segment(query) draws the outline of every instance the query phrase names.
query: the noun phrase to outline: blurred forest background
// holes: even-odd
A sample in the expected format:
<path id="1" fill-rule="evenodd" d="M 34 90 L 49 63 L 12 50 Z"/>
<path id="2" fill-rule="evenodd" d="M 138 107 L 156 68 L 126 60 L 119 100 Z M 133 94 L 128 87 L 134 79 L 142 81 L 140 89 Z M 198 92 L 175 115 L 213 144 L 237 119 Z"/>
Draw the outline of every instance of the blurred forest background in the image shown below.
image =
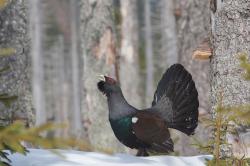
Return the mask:
<path id="1" fill-rule="evenodd" d="M 133 152 L 124 146 L 115 138 L 108 121 L 108 110 L 106 100 L 98 91 L 96 85 L 99 74 L 107 74 L 119 80 L 125 97 L 129 103 L 137 108 L 143 108 L 150 107 L 155 89 L 161 76 L 169 66 L 175 63 L 181 63 L 193 75 L 199 94 L 200 108 L 199 106 L 200 117 L 210 117 L 218 101 L 218 90 L 223 89 L 224 97 L 223 102 L 230 105 L 250 103 L 250 85 L 241 76 L 242 72 L 239 68 L 239 63 L 235 57 L 238 52 L 245 52 L 250 56 L 250 2 L 242 0 L 237 1 L 227 0 L 217 2 L 206 0 L 8 0 L 1 0 L 0 17 L 0 45 L 1 51 L 6 53 L 0 60 L 0 93 L 9 96 L 15 96 L 19 97 L 10 104 L 10 108 L 0 102 L 0 125 L 7 125 L 16 120 L 22 120 L 29 126 L 39 125 L 49 121 L 70 124 L 67 128 L 58 130 L 49 134 L 65 137 L 69 135 L 87 141 L 96 149 L 102 148 L 111 150 L 115 152 Z M 198 150 L 190 145 L 196 139 L 206 142 L 211 134 L 210 130 L 200 122 L 194 136 L 188 137 L 176 131 L 172 131 L 176 153 L 180 155 L 192 155 L 199 154 Z M 213 53 L 213 58 L 196 58 L 192 53 L 201 47 L 206 47 L 209 53 Z M 247 128 L 244 127 L 242 139 L 249 140 L 250 135 Z M 231 141 L 238 143 L 238 138 Z"/>

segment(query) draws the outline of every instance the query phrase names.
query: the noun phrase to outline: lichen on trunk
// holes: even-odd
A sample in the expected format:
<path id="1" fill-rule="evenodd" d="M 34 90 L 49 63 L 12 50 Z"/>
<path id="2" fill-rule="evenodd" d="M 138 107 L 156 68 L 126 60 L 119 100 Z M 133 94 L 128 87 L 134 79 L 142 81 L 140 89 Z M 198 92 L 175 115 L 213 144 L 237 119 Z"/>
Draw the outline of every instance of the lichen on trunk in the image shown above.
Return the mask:
<path id="1" fill-rule="evenodd" d="M 30 48 L 29 44 L 28 25 L 28 2 L 23 0 L 18 0 L 14 1 L 7 1 L 5 6 L 0 9 L 0 49 L 9 48 L 13 49 L 15 51 L 8 56 L 1 57 L 0 62 L 0 69 L 9 68 L 5 72 L 1 74 L 0 79 L 0 94 L 7 94 L 11 96 L 18 96 L 17 100 L 11 103 L 10 108 L 7 108 L 1 103 L 0 107 L 2 111 L 1 112 L 1 121 L 0 123 L 5 125 L 16 119 L 23 120 L 28 124 L 32 124 L 34 121 L 34 114 L 33 110 L 31 93 L 30 70 L 30 66 L 31 62 L 29 58 L 29 52 Z"/>

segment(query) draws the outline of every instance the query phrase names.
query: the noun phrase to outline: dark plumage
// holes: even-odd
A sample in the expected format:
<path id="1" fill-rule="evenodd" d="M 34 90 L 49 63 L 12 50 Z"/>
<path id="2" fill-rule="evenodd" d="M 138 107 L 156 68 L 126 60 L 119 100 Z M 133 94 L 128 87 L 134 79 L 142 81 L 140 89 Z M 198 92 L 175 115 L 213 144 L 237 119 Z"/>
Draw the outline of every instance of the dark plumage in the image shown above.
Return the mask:
<path id="1" fill-rule="evenodd" d="M 148 155 L 147 151 L 166 153 L 173 151 L 173 145 L 168 128 L 174 128 L 188 135 L 193 134 L 198 122 L 198 109 L 199 105 L 198 98 L 198 94 L 192 77 L 181 64 L 174 64 L 165 72 L 157 87 L 152 104 L 152 107 L 144 110 L 139 110 L 128 104 L 123 95 L 118 83 L 110 77 L 104 76 L 104 79 L 97 84 L 99 90 L 107 96 L 109 111 L 109 120 L 115 135 L 121 143 L 129 147 L 138 149 L 137 156 L 146 156 Z"/>

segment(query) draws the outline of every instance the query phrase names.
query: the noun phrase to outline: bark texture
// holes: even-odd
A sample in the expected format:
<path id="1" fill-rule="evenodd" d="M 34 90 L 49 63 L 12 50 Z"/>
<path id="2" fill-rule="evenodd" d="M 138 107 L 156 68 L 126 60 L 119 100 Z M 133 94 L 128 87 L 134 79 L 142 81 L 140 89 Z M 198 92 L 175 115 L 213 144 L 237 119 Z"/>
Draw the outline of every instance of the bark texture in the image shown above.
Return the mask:
<path id="1" fill-rule="evenodd" d="M 236 105 L 245 104 L 250 102 L 250 82 L 243 79 L 242 75 L 243 71 L 240 69 L 239 64 L 237 57 L 238 54 L 243 52 L 248 54 L 250 57 L 250 11 L 249 13 L 250 5 L 250 1 L 246 0 L 240 0 L 236 1 L 230 0 L 218 0 L 215 3 L 213 12 L 211 16 L 212 24 L 212 37 L 214 53 L 211 62 L 211 94 L 212 110 L 214 110 L 219 101 L 220 93 L 223 92 L 223 105 L 227 105 L 229 106 Z M 248 142 L 248 145 L 247 145 L 243 147 L 237 146 L 235 139 L 231 139 L 232 136 L 228 136 L 229 143 L 233 143 L 233 148 L 225 147 L 222 152 L 222 156 L 230 155 L 233 150 L 234 154 L 238 153 L 238 156 L 241 152 L 241 156 L 249 157 L 250 153 L 249 151 L 249 134 L 244 133 L 240 133 L 240 140 L 243 144 Z M 247 147 L 248 146 L 248 153 L 247 151 Z"/>
<path id="2" fill-rule="evenodd" d="M 0 93 L 3 94 L 4 93 L 10 96 L 18 96 L 17 101 L 12 102 L 9 108 L 5 107 L 1 102 L 0 107 L 1 110 L 0 115 L 1 118 L 0 123 L 5 124 L 11 123 L 10 122 L 15 119 L 21 119 L 25 121 L 30 124 L 33 120 L 33 110 L 31 96 L 30 69 L 29 49 L 30 51 L 28 32 L 28 16 L 27 1 L 21 0 L 17 0 L 13 1 L 8 1 L 8 4 L 4 8 L 0 9 L 0 49 L 9 48 L 14 50 L 13 54 L 9 56 L 4 57 L 0 58 L 0 69 L 9 68 L 1 74 L 0 79 Z"/>
<path id="3" fill-rule="evenodd" d="M 111 128 L 109 124 L 108 117 L 108 110 L 106 98 L 102 94 L 98 92 L 96 85 L 98 81 L 97 76 L 100 74 L 107 74 L 114 77 L 116 72 L 115 69 L 116 58 L 115 47 L 115 41 L 113 13 L 113 5 L 112 0 L 99 1 L 97 0 L 81 0 L 81 38 L 83 55 L 84 67 L 83 79 L 84 85 L 84 101 L 82 104 L 84 108 L 84 125 L 88 134 L 87 136 L 92 145 L 98 148 L 110 149 L 114 151 L 124 151 L 125 147 L 119 143 L 115 137 Z"/>

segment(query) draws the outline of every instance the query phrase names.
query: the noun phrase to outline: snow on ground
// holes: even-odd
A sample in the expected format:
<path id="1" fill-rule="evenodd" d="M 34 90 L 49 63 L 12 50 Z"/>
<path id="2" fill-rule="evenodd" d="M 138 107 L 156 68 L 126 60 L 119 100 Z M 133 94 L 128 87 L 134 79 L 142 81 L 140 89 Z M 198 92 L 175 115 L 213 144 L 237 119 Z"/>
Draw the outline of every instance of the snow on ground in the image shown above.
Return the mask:
<path id="1" fill-rule="evenodd" d="M 127 154 L 118 154 L 110 155 L 94 152 L 85 152 L 70 150 L 58 150 L 59 153 L 65 157 L 63 157 L 55 154 L 48 150 L 36 149 L 29 149 L 30 153 L 24 156 L 20 154 L 13 154 L 9 157 L 12 161 L 12 166 L 123 166 L 127 165 L 132 166 L 205 166 L 205 159 L 211 159 L 211 156 L 207 155 L 187 157 L 165 156 L 138 157 Z"/>

